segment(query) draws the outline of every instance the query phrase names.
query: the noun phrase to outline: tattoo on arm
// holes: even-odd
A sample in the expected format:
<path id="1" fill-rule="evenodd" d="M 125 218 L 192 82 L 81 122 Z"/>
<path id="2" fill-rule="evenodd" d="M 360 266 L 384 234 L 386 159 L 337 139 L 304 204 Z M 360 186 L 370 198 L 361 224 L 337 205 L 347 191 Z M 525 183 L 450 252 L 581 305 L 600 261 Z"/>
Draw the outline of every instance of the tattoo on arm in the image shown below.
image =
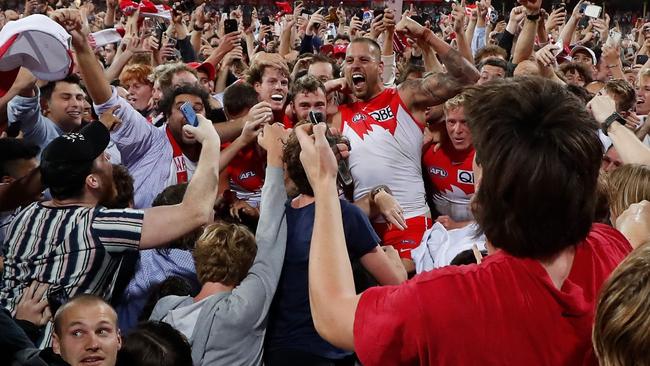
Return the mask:
<path id="1" fill-rule="evenodd" d="M 450 49 L 447 53 L 441 56 L 441 61 L 445 66 L 449 74 L 463 84 L 466 85 L 475 83 L 480 77 L 478 70 L 455 49 Z"/>

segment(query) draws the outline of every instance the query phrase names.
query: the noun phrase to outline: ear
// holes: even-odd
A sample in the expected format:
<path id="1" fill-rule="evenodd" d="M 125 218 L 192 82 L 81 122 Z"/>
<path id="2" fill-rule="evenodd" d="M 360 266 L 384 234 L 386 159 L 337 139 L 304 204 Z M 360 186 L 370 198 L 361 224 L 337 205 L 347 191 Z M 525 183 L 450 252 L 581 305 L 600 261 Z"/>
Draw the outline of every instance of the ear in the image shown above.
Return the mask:
<path id="1" fill-rule="evenodd" d="M 55 333 L 52 333 L 52 346 L 53 352 L 59 355 L 61 354 L 60 349 L 60 343 L 58 337 L 59 336 Z"/>
<path id="2" fill-rule="evenodd" d="M 121 349 L 122 345 L 122 341 L 121 332 L 118 328 L 117 332 L 117 336 L 118 348 L 117 348 L 118 350 Z"/>
<path id="3" fill-rule="evenodd" d="M 86 181 L 85 182 L 87 187 L 94 189 L 98 189 L 100 185 L 100 181 L 94 174 L 90 174 L 86 177 Z"/>
<path id="4" fill-rule="evenodd" d="M 261 85 L 261 83 L 260 82 L 256 82 L 253 84 L 254 88 L 258 94 L 260 93 Z"/>
<path id="5" fill-rule="evenodd" d="M 45 98 L 41 97 L 40 100 L 40 106 L 43 114 L 46 115 L 49 113 L 49 104 L 47 100 Z"/>
<path id="6" fill-rule="evenodd" d="M 379 75 L 383 75 L 384 65 L 383 61 L 380 61 L 378 66 L 379 68 Z"/>

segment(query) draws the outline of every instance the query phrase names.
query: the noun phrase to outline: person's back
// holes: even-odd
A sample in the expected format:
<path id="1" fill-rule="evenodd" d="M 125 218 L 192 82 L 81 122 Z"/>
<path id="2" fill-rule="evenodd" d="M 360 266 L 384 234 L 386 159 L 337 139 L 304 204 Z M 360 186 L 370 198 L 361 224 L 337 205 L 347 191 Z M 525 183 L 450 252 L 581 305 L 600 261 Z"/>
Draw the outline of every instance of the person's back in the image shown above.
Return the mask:
<path id="1" fill-rule="evenodd" d="M 402 329 L 393 328 L 395 333 L 378 332 L 355 344 L 356 351 L 371 357 L 362 359 L 369 364 L 401 364 L 408 360 L 401 357 L 405 354 L 411 355 L 410 363 L 467 365 L 480 360 L 482 365 L 503 365 L 505 354 L 510 365 L 582 365 L 587 354 L 588 364 L 595 364 L 590 338 L 594 307 L 598 290 L 611 272 L 630 250 L 628 241 L 616 230 L 601 224 L 595 224 L 587 239 L 576 247 L 576 253 L 570 274 L 560 290 L 556 288 L 545 270 L 538 261 L 514 257 L 502 251 L 486 256 L 481 265 L 449 266 L 439 270 L 423 273 L 395 290 L 388 300 L 393 311 L 386 312 L 385 304 L 381 304 L 384 316 L 368 318 L 356 316 L 354 330 L 372 333 L 371 329 L 386 329 L 392 324 L 401 324 Z M 378 288 L 366 290 L 359 304 L 367 315 L 373 313 L 373 308 L 386 298 L 372 296 Z M 412 342 L 405 337 L 399 350 L 394 346 L 381 347 L 386 338 L 397 337 L 404 328 L 409 335 L 415 333 L 421 336 L 420 341 Z"/>

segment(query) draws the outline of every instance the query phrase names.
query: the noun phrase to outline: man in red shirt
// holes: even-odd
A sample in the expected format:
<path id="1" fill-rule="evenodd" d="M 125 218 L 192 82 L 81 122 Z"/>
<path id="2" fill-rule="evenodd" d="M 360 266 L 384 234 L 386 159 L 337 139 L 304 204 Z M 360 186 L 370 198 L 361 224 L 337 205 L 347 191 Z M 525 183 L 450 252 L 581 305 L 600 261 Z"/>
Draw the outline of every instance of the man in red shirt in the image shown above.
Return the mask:
<path id="1" fill-rule="evenodd" d="M 474 183 L 473 162 L 475 153 L 472 143 L 471 132 L 465 118 L 464 108 L 465 96 L 461 94 L 449 100 L 444 105 L 445 125 L 447 136 L 438 150 L 432 145 L 426 148 L 422 159 L 423 165 L 426 170 L 426 175 L 434 191 L 431 198 L 436 210 L 440 215 L 437 220 L 443 224 L 447 229 L 453 229 L 463 227 L 473 220 L 470 207 L 470 200 L 474 192 Z"/>
<path id="2" fill-rule="evenodd" d="M 296 129 L 302 148 L 301 158 L 315 194 L 316 216 L 309 260 L 309 285 L 311 309 L 315 326 L 320 335 L 335 346 L 355 351 L 364 366 L 414 364 L 489 365 L 596 365 L 591 340 L 595 300 L 602 285 L 614 268 L 631 250 L 630 244 L 621 233 L 610 227 L 593 223 L 597 198 L 597 184 L 602 148 L 596 133 L 597 125 L 582 104 L 561 86 L 543 78 L 522 78 L 504 82 L 499 81 L 469 90 L 466 98 L 465 111 L 473 136 L 477 166 L 474 171 L 477 185 L 473 206 L 476 221 L 495 250 L 479 265 L 451 266 L 421 274 L 400 286 L 371 288 L 360 295 L 356 294 L 343 234 L 335 181 L 337 164 L 324 136 L 325 125 L 314 126 L 316 140 L 312 140 L 304 127 Z M 411 20 L 406 18 L 402 26 L 410 31 Z M 429 30 L 420 34 L 427 40 Z"/>

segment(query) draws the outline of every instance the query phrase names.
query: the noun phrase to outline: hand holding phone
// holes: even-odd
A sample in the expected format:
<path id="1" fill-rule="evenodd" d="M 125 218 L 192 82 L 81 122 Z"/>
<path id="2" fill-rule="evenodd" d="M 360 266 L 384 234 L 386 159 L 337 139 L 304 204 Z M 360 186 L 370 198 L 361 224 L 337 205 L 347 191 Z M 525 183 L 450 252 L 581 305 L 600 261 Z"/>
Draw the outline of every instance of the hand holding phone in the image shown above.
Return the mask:
<path id="1" fill-rule="evenodd" d="M 238 24 L 236 19 L 226 19 L 224 22 L 224 33 L 227 34 L 237 32 L 238 28 Z"/>
<path id="2" fill-rule="evenodd" d="M 198 126 L 198 121 L 196 113 L 193 108 L 192 104 L 188 101 L 181 105 L 180 109 L 184 116 L 186 120 L 191 126 L 196 127 Z"/>
<path id="3" fill-rule="evenodd" d="M 347 160 L 342 159 L 338 161 L 338 174 L 337 174 L 339 182 L 344 186 L 352 185 L 353 180 Z M 326 123 L 325 115 L 321 112 L 309 111 L 309 119 L 311 123 L 315 125 L 319 123 Z M 339 150 L 334 137 L 328 127 L 326 130 L 326 137 L 336 156 L 340 156 L 341 154 Z"/>

